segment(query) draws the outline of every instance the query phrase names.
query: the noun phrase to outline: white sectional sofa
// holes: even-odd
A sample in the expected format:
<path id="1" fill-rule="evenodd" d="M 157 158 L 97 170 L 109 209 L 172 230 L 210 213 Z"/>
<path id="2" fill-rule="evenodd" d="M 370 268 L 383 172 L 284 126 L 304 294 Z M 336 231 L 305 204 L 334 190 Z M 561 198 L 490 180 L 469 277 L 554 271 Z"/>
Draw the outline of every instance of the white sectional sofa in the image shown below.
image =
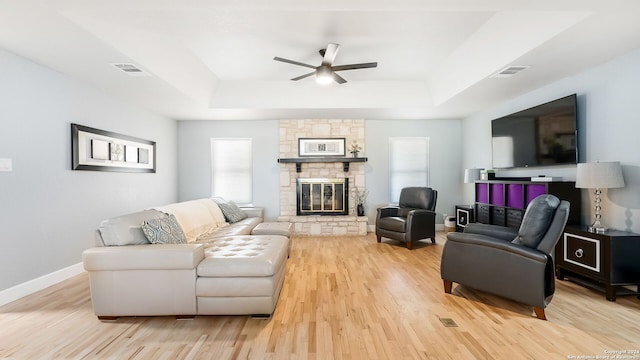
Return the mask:
<path id="1" fill-rule="evenodd" d="M 270 315 L 274 311 L 285 276 L 286 263 L 289 253 L 292 226 L 288 223 L 263 223 L 262 208 L 242 208 L 249 217 L 231 224 L 224 220 L 217 204 L 211 199 L 199 199 L 146 210 L 105 220 L 96 231 L 96 246 L 83 252 L 83 264 L 90 277 L 91 296 L 95 314 L 102 320 L 114 319 L 121 316 L 149 316 L 170 315 L 190 317 L 197 315 Z M 174 216 L 186 238 L 186 243 L 173 243 L 151 244 L 141 229 L 143 222 L 170 216 Z"/>

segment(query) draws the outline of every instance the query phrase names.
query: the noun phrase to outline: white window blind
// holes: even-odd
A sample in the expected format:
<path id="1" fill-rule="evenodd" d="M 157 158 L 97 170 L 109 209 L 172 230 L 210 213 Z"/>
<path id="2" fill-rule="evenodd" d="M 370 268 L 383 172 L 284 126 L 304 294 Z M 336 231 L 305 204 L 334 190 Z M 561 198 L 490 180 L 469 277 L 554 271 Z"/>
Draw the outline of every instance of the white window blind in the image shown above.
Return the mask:
<path id="1" fill-rule="evenodd" d="M 429 175 L 429 137 L 399 137 L 397 138 L 389 138 L 389 177 L 390 188 L 389 195 L 390 197 L 389 202 L 398 202 L 401 189 L 405 187 L 414 186 L 430 186 Z"/>
<path id="2" fill-rule="evenodd" d="M 211 138 L 211 145 L 212 173 L 212 196 L 218 196 L 222 197 L 226 200 L 231 200 L 239 204 L 252 204 L 252 140 L 247 138 Z"/>

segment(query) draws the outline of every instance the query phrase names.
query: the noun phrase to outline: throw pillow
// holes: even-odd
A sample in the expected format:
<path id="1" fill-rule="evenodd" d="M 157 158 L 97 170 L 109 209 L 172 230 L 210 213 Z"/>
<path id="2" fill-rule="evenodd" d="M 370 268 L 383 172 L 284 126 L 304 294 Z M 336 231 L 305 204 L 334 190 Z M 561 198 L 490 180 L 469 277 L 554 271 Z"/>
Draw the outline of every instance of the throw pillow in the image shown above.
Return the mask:
<path id="1" fill-rule="evenodd" d="M 209 210 L 217 226 L 217 227 L 221 227 L 229 225 L 228 224 L 224 215 L 218 204 L 212 199 L 202 199 L 203 203 L 206 204 L 207 209 Z"/>
<path id="2" fill-rule="evenodd" d="M 512 241 L 513 243 L 526 246 L 530 248 L 536 248 L 546 233 L 551 222 L 561 201 L 554 195 L 547 194 L 536 197 L 528 206 L 523 217 L 523 220 L 519 229 L 517 237 Z"/>
<path id="3" fill-rule="evenodd" d="M 234 223 L 243 220 L 249 216 L 232 201 L 224 202 L 216 199 L 216 202 L 222 211 L 226 220 L 230 223 Z"/>
<path id="4" fill-rule="evenodd" d="M 141 227 L 144 234 L 152 244 L 182 244 L 187 243 L 185 234 L 179 225 L 174 215 L 171 214 L 161 218 L 147 220 L 143 222 Z"/>

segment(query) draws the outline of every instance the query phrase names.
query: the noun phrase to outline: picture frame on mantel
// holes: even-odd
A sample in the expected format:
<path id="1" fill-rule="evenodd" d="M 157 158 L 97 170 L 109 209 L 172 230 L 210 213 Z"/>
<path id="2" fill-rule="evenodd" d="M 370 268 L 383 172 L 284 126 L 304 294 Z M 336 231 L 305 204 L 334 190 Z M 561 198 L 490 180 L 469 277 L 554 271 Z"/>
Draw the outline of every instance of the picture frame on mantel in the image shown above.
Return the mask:
<path id="1" fill-rule="evenodd" d="M 298 156 L 301 157 L 326 156 L 346 156 L 345 147 L 345 138 L 298 138 Z"/>
<path id="2" fill-rule="evenodd" d="M 72 149 L 72 170 L 108 171 L 117 172 L 133 172 L 156 173 L 156 143 L 152 141 L 71 123 Z"/>

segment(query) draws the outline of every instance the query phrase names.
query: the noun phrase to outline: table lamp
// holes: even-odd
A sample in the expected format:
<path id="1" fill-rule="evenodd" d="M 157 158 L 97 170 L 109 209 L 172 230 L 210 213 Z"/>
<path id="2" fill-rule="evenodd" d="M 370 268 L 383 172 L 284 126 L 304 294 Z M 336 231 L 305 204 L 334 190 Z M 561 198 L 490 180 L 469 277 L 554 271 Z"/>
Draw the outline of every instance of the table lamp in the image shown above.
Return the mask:
<path id="1" fill-rule="evenodd" d="M 473 168 L 469 169 L 465 169 L 464 179 L 464 183 L 473 183 L 478 180 L 480 179 L 480 174 L 482 169 L 478 168 Z"/>
<path id="2" fill-rule="evenodd" d="M 619 162 L 597 162 L 593 163 L 577 163 L 576 188 L 580 188 L 595 189 L 595 203 L 594 208 L 595 212 L 593 224 L 588 227 L 588 232 L 599 233 L 604 233 L 606 229 L 603 225 L 601 219 L 601 189 L 606 188 L 620 188 L 625 186 L 621 166 Z"/>
<path id="3" fill-rule="evenodd" d="M 484 169 L 478 168 L 468 168 L 470 169 L 465 169 L 464 178 L 464 183 L 473 183 L 481 178 L 481 171 Z M 472 208 L 474 207 L 472 203 L 469 207 Z"/>

